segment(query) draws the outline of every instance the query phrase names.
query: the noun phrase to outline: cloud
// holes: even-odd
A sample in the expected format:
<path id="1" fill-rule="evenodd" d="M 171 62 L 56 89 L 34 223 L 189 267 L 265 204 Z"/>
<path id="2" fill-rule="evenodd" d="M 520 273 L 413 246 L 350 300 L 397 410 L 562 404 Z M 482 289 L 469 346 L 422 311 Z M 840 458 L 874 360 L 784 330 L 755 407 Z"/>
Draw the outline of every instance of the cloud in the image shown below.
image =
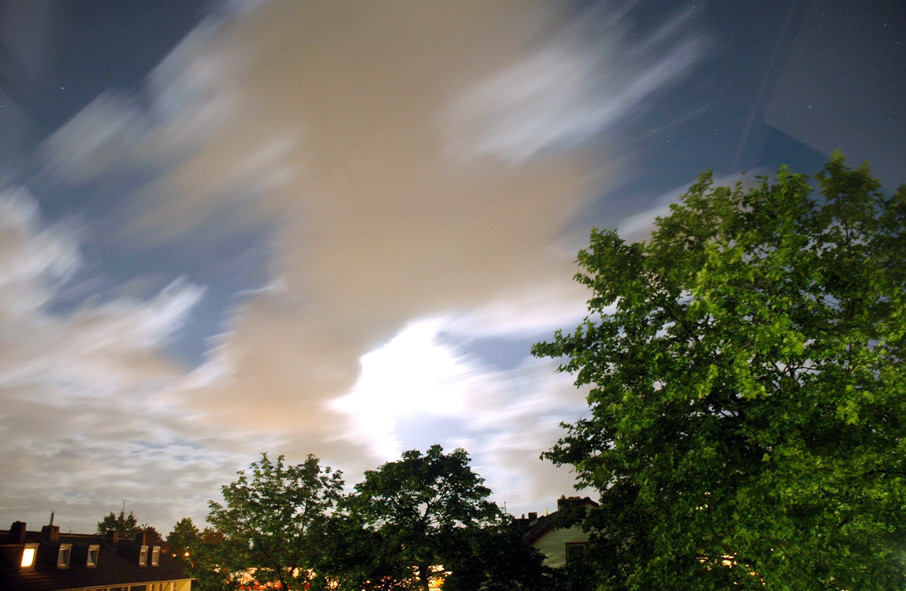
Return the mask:
<path id="1" fill-rule="evenodd" d="M 413 322 L 385 345 L 363 356 L 360 376 L 350 393 L 334 401 L 331 407 L 350 416 L 355 429 L 345 436 L 360 442 L 369 441 L 379 456 L 393 459 L 412 446 L 413 441 L 402 441 L 408 423 L 413 422 L 436 427 L 432 434 L 420 434 L 416 440 L 423 447 L 442 439 L 447 447 L 462 446 L 473 454 L 478 472 L 484 475 L 500 501 L 508 499 L 512 506 L 529 506 L 540 498 L 553 498 L 570 491 L 574 479 L 566 470 L 556 470 L 538 459 L 540 452 L 552 446 L 560 435 L 560 422 L 574 420 L 586 414 L 585 392 L 576 389 L 568 376 L 555 373 L 555 363 L 527 358 L 515 369 L 501 371 L 487 366 L 465 349 L 452 345 L 440 336 L 451 328 L 448 319 L 433 318 Z M 443 432 L 448 425 L 453 425 L 452 433 Z"/>
<path id="2" fill-rule="evenodd" d="M 571 477 L 536 459 L 557 437 L 559 421 L 576 418 L 584 406 L 583 396 L 547 363 L 529 359 L 509 371 L 489 368 L 468 352 L 468 340 L 491 336 L 531 337 L 573 324 L 584 313 L 586 293 L 571 280 L 573 253 L 558 248 L 568 227 L 586 235 L 590 225 L 574 218 L 611 180 L 597 150 L 603 135 L 642 108 L 692 67 L 702 46 L 672 29 L 635 42 L 627 15 L 606 6 L 595 12 L 600 31 L 586 13 L 573 21 L 558 3 L 514 1 L 479 3 L 305 3 L 273 0 L 233 19 L 206 21 L 153 72 L 141 98 L 107 93 L 56 134 L 44 148 L 45 173 L 77 185 L 136 169 L 139 181 L 125 186 L 107 244 L 130 253 L 165 245 L 176 251 L 202 240 L 225 248 L 250 228 L 267 238 L 267 283 L 235 297 L 227 330 L 212 337 L 205 363 L 187 373 L 160 355 L 160 347 L 209 297 L 187 282 L 175 283 L 151 300 L 122 300 L 60 318 L 34 317 L 71 343 L 83 339 L 94 346 L 83 351 L 34 354 L 40 364 L 56 355 L 72 370 L 53 390 L 69 410 L 82 395 L 63 394 L 71 381 L 84 393 L 94 375 L 102 387 L 121 392 L 118 405 L 99 405 L 112 425 L 89 440 L 83 434 L 99 425 L 88 415 L 42 450 L 59 469 L 65 448 L 99 452 L 98 440 L 117 447 L 105 469 L 121 483 L 139 477 L 130 454 L 157 465 L 189 466 L 187 483 L 175 472 L 154 472 L 180 481 L 179 495 L 214 494 L 205 461 L 224 466 L 235 458 L 238 437 L 246 437 L 247 462 L 265 449 L 299 459 L 312 452 L 351 476 L 434 436 L 446 446 L 465 445 L 492 485 L 507 486 L 512 511 L 565 492 Z M 23 416 L 37 417 L 36 401 L 23 393 L 13 395 Z M 50 414 L 31 425 L 36 433 L 49 428 Z M 94 489 L 85 480 L 73 480 L 70 490 Z M 444 330 L 466 344 L 443 343 Z M 117 488 L 128 499 L 135 488 Z"/>
<path id="3" fill-rule="evenodd" d="M 681 198 L 698 179 L 693 179 L 654 199 L 649 208 L 625 218 L 619 222 L 617 231 L 621 237 L 629 242 L 647 240 L 654 229 L 658 218 L 669 216 L 671 205 L 679 203 Z M 759 176 L 769 175 L 770 171 L 762 169 L 757 169 L 747 173 L 736 173 L 715 178 L 713 182 L 715 186 L 727 186 L 732 187 L 740 183 L 744 188 L 753 186 Z"/>
<path id="4" fill-rule="evenodd" d="M 45 226 L 34 198 L 23 188 L 0 191 L 0 435 L 6 455 L 0 473 L 4 485 L 0 510 L 11 519 L 42 520 L 55 508 L 70 524 L 89 531 L 95 528 L 89 518 L 117 508 L 120 498 L 136 499 L 136 507 L 149 514 L 178 518 L 177 510 L 199 509 L 199 481 L 211 489 L 236 463 L 228 438 L 218 437 L 214 446 L 201 443 L 205 432 L 160 402 L 184 370 L 164 355 L 161 348 L 203 296 L 203 290 L 185 282 L 175 282 L 148 301 L 122 299 L 96 305 L 86 305 L 66 315 L 52 314 L 46 305 L 83 263 L 76 238 L 66 227 Z M 189 499 L 181 505 L 172 505 L 173 495 Z"/>
<path id="5" fill-rule="evenodd" d="M 45 306 L 68 278 L 77 270 L 81 260 L 75 238 L 63 229 L 52 227 L 41 230 L 39 215 L 35 201 L 23 188 L 0 192 L 0 241 L 3 258 L 0 264 L 0 314 L 3 330 L 0 345 L 4 353 L 0 362 L 0 385 L 40 384 L 46 387 L 63 387 L 79 393 L 98 391 L 109 393 L 120 388 L 133 388 L 154 376 L 176 375 L 157 355 L 157 350 L 182 323 L 191 309 L 201 298 L 203 290 L 177 280 L 151 301 L 143 302 L 122 299 L 99 305 L 83 307 L 63 317 L 52 316 Z"/>
<path id="6" fill-rule="evenodd" d="M 516 164 L 552 151 L 577 145 L 638 114 L 655 95 L 682 78 L 703 53 L 704 43 L 700 37 L 683 36 L 679 31 L 691 15 L 688 11 L 672 18 L 656 32 L 639 40 L 631 40 L 627 14 L 601 4 L 575 19 L 514 64 L 494 73 L 458 98 L 448 111 L 444 125 L 450 152 L 463 157 L 489 155 Z"/>

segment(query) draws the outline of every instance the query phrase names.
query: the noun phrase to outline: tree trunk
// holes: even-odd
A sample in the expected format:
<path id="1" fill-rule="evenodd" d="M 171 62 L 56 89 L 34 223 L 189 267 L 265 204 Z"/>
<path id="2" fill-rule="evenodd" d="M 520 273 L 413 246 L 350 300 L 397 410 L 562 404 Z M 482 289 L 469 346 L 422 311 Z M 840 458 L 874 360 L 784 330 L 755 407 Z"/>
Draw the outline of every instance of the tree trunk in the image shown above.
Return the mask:
<path id="1" fill-rule="evenodd" d="M 421 565 L 419 568 L 418 580 L 419 578 L 420 588 L 424 591 L 429 591 L 430 569 L 430 565 Z"/>

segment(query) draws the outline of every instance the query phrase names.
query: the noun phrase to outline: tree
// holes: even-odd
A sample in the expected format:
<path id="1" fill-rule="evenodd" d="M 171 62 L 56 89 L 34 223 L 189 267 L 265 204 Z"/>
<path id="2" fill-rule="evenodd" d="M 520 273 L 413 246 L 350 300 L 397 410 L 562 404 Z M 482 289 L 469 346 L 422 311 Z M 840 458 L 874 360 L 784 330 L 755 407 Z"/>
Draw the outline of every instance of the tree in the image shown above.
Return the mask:
<path id="1" fill-rule="evenodd" d="M 627 244 L 615 232 L 593 231 L 589 247 L 579 252 L 577 280 L 591 289 L 588 318 L 573 332 L 534 346 L 534 355 L 561 359 L 560 371 L 574 373 L 576 386 L 588 389 L 590 416 L 567 426 L 567 434 L 543 456 L 560 465 L 573 465 L 581 483 L 601 491 L 601 506 L 590 514 L 588 524 L 598 529 L 592 556 L 601 569 L 599 584 L 605 589 L 756 589 L 903 589 L 906 585 L 906 394 L 904 336 L 906 332 L 906 187 L 886 198 L 866 163 L 853 171 L 837 153 L 814 178 L 821 195 L 815 197 L 809 179 L 782 167 L 773 181 L 762 177 L 752 186 L 719 187 L 706 171 L 657 226 L 647 242 Z"/>
<path id="2" fill-rule="evenodd" d="M 168 535 L 166 539 L 166 547 L 168 552 L 173 556 L 178 558 L 187 564 L 190 564 L 191 549 L 201 541 L 201 534 L 189 516 L 181 519 L 174 525 L 173 529 Z"/>
<path id="3" fill-rule="evenodd" d="M 484 527 L 457 530 L 448 544 L 448 552 L 444 559 L 444 566 L 451 573 L 444 580 L 443 591 L 550 591 L 554 589 L 551 569 L 543 567 L 544 555 L 526 542 L 510 516 L 497 523 Z"/>
<path id="4" fill-rule="evenodd" d="M 320 550 L 329 534 L 329 515 L 340 498 L 343 483 L 340 472 L 320 466 L 318 458 L 310 454 L 304 464 L 287 465 L 282 454 L 274 462 L 263 453 L 261 459 L 250 465 L 251 474 L 240 471 L 237 481 L 222 487 L 223 504 L 210 500 L 207 521 L 224 537 L 221 544 L 210 544 L 208 550 L 217 556 L 211 561 L 222 569 L 251 575 L 260 584 L 279 583 L 284 591 L 312 588 L 324 582 L 319 570 L 321 555 Z"/>
<path id="5" fill-rule="evenodd" d="M 431 578 L 441 574 L 434 569 L 443 564 L 457 535 L 464 531 L 497 524 L 503 519 L 499 508 L 487 499 L 491 491 L 483 485 L 483 479 L 471 470 L 467 453 L 462 448 L 445 455 L 441 446 L 435 444 L 423 455 L 418 449 L 404 452 L 400 461 L 384 463 L 377 470 L 366 471 L 364 481 L 355 486 L 355 495 L 349 500 L 353 508 L 364 519 L 366 527 L 378 533 L 389 546 L 395 568 L 392 573 L 397 588 L 428 589 Z"/>
<path id="6" fill-rule="evenodd" d="M 187 556 L 184 555 L 187 574 L 194 579 L 193 588 L 197 585 L 200 591 L 220 591 L 237 588 L 238 584 L 236 574 L 242 570 L 234 564 L 225 564 L 224 560 L 230 561 L 230 556 L 245 556 L 248 552 L 248 543 L 241 541 L 234 542 L 226 540 L 223 535 L 210 527 L 206 527 L 203 531 L 194 538 L 187 536 L 188 543 Z"/>
<path id="7" fill-rule="evenodd" d="M 345 506 L 342 511 L 333 514 L 331 528 L 332 535 L 327 538 L 322 548 L 324 559 L 321 569 L 334 591 L 397 591 L 402 589 L 400 582 L 411 578 L 412 569 L 410 565 L 401 565 L 393 541 L 379 531 L 365 527 L 364 520 L 344 502 Z"/>
<path id="8" fill-rule="evenodd" d="M 116 531 L 120 538 L 126 539 L 133 538 L 142 531 L 142 527 L 139 526 L 137 520 L 131 510 L 127 517 L 124 510 L 118 515 L 112 512 L 97 523 L 97 533 L 104 534 L 108 531 Z"/>

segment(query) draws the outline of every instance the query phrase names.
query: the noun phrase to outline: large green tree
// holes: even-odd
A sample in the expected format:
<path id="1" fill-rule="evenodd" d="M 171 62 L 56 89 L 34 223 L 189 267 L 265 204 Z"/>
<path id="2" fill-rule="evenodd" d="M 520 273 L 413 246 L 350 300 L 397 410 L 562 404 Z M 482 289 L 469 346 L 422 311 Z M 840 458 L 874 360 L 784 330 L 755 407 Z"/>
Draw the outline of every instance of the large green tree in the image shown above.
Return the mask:
<path id="1" fill-rule="evenodd" d="M 715 186 L 710 173 L 703 174 L 643 243 L 627 243 L 614 232 L 594 231 L 588 248 L 579 252 L 579 281 L 590 288 L 589 316 L 574 332 L 534 346 L 535 355 L 560 359 L 560 369 L 574 374 L 576 385 L 588 389 L 589 417 L 568 426 L 567 434 L 545 456 L 558 464 L 573 465 L 581 482 L 602 492 L 601 506 L 588 517 L 598 532 L 592 560 L 601 567 L 600 586 L 606 589 L 906 589 L 906 367 L 904 363 L 906 324 L 906 187 L 886 197 L 866 164 L 851 170 L 837 153 L 813 179 L 781 169 L 775 178 L 729 187 Z"/>
<path id="2" fill-rule="evenodd" d="M 441 446 L 434 445 L 424 454 L 417 450 L 405 451 L 400 460 L 383 464 L 378 469 L 366 472 L 364 480 L 355 486 L 355 494 L 350 498 L 351 509 L 363 518 L 365 528 L 378 534 L 386 547 L 388 559 L 380 562 L 394 565 L 389 574 L 395 579 L 391 588 L 407 588 L 427 590 L 432 576 L 439 574 L 432 569 L 444 565 L 446 560 L 453 557 L 453 546 L 465 532 L 499 524 L 504 517 L 497 505 L 487 499 L 492 491 L 483 485 L 483 479 L 471 470 L 469 455 L 461 448 L 445 454 Z"/>
<path id="3" fill-rule="evenodd" d="M 207 556 L 219 569 L 248 574 L 261 584 L 279 583 L 284 591 L 326 587 L 322 563 L 325 540 L 330 534 L 331 514 L 340 498 L 343 485 L 341 473 L 320 465 L 318 458 L 310 454 L 304 463 L 296 465 L 287 464 L 282 455 L 274 461 L 264 453 L 260 459 L 250 465 L 250 473 L 241 470 L 236 481 L 222 487 L 223 503 L 209 502 L 210 511 L 207 520 L 216 531 L 223 535 L 223 543 L 206 545 Z"/>

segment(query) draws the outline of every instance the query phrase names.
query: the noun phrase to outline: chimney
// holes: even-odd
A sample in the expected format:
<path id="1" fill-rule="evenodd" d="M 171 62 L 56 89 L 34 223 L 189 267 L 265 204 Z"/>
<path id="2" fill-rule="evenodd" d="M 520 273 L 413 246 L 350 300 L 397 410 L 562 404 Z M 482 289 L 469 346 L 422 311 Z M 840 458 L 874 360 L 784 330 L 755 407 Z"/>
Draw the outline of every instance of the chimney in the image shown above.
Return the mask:
<path id="1" fill-rule="evenodd" d="M 59 543 L 60 539 L 60 530 L 59 526 L 50 525 L 46 525 L 42 527 L 41 534 L 41 538 L 48 542 L 53 543 Z"/>
<path id="2" fill-rule="evenodd" d="M 148 545 L 147 540 L 148 536 L 146 531 L 142 531 L 135 535 L 135 545 L 141 546 Z"/>
<path id="3" fill-rule="evenodd" d="M 528 515 L 528 519 L 531 521 L 536 521 L 538 516 L 537 512 L 529 512 Z"/>
<path id="4" fill-rule="evenodd" d="M 106 533 L 106 537 L 105 539 L 107 544 L 112 546 L 116 546 L 119 541 L 119 536 L 117 531 L 113 530 L 108 530 Z"/>
<path id="5" fill-rule="evenodd" d="M 16 521 L 11 525 L 9 533 L 9 543 L 14 544 L 25 544 L 26 522 Z"/>

